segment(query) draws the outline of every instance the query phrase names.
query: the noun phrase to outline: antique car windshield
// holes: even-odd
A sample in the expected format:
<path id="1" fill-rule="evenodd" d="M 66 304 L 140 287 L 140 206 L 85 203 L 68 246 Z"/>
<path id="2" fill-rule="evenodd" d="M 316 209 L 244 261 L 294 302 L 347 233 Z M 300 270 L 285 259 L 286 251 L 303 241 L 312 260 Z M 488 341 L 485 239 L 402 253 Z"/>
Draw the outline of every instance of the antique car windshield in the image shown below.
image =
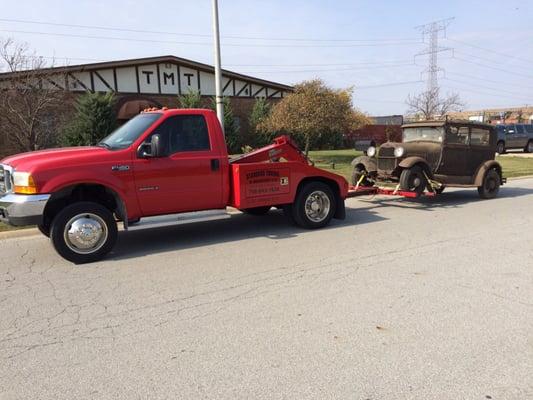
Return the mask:
<path id="1" fill-rule="evenodd" d="M 443 142 L 444 135 L 444 131 L 443 127 L 436 127 L 427 126 L 423 127 L 411 127 L 403 128 L 403 142 L 423 141 L 427 141 L 441 143 Z"/>
<path id="2" fill-rule="evenodd" d="M 141 136 L 154 122 L 160 118 L 162 114 L 158 113 L 148 113 L 144 114 L 140 114 L 130 120 L 118 128 L 112 133 L 97 144 L 99 146 L 114 150 L 127 148 Z"/>

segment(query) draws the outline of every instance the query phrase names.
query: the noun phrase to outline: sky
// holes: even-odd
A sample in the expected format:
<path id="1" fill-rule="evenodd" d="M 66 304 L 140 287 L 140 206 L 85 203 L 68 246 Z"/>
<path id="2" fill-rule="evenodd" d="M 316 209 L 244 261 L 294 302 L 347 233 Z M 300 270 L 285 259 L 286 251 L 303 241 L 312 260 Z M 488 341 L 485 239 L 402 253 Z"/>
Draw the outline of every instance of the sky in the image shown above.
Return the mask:
<path id="1" fill-rule="evenodd" d="M 220 24 L 223 68 L 237 72 L 285 84 L 293 84 L 309 79 L 320 78 L 334 88 L 354 88 L 353 102 L 357 108 L 372 115 L 405 114 L 407 96 L 425 90 L 427 76 L 423 73 L 429 58 L 421 54 L 429 45 L 417 26 L 448 18 L 447 30 L 439 33 L 438 80 L 442 93 L 459 93 L 468 110 L 501 107 L 519 107 L 533 104 L 533 0 L 410 1 L 286 0 L 255 1 L 251 0 L 219 0 Z M 211 18 L 211 0 L 156 2 L 126 0 L 22 1 L 0 0 L 0 37 L 28 43 L 35 53 L 59 64 L 77 64 L 165 55 L 173 55 L 209 64 L 214 64 Z"/>

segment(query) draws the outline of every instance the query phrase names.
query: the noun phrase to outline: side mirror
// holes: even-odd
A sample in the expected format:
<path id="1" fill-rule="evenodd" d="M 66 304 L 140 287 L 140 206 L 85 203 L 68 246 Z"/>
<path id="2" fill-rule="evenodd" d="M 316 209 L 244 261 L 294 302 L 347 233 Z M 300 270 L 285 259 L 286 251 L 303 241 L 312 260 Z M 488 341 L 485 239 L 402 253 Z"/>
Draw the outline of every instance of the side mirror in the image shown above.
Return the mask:
<path id="1" fill-rule="evenodd" d="M 151 142 L 145 142 L 140 145 L 138 149 L 138 156 L 141 158 L 158 158 L 163 156 L 163 146 L 160 134 L 154 134 L 151 138 Z"/>

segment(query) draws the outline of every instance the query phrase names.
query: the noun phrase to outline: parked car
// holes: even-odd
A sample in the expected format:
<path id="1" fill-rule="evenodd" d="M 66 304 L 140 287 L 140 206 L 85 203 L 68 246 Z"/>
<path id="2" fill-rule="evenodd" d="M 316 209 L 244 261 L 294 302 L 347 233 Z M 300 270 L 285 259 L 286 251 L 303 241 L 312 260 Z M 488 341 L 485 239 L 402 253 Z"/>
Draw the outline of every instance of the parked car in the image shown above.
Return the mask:
<path id="1" fill-rule="evenodd" d="M 427 121 L 402 125 L 403 143 L 387 142 L 378 149 L 369 148 L 366 156 L 355 158 L 352 162 L 353 169 L 352 180 L 353 185 L 371 186 L 394 183 L 400 190 L 413 192 L 420 196 L 425 190 L 441 193 L 446 186 L 477 187 L 480 197 L 487 199 L 497 196 L 500 185 L 504 183 L 501 166 L 495 159 L 497 134 L 493 126 L 469 121 Z"/>
<path id="2" fill-rule="evenodd" d="M 498 133 L 497 150 L 498 154 L 503 154 L 510 149 L 521 149 L 527 153 L 533 153 L 533 124 L 501 124 L 495 126 Z"/>

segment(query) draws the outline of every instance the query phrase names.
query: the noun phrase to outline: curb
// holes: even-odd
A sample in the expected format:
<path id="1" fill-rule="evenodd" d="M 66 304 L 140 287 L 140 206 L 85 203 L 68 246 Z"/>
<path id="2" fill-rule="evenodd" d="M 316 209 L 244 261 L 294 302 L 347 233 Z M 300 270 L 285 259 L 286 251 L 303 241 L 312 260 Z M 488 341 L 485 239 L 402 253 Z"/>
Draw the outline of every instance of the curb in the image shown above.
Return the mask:
<path id="1" fill-rule="evenodd" d="M 41 235 L 40 231 L 36 228 L 25 228 L 23 229 L 19 229 L 10 231 L 0 232 L 0 240 L 6 239 L 17 238 L 33 236 Z"/>

